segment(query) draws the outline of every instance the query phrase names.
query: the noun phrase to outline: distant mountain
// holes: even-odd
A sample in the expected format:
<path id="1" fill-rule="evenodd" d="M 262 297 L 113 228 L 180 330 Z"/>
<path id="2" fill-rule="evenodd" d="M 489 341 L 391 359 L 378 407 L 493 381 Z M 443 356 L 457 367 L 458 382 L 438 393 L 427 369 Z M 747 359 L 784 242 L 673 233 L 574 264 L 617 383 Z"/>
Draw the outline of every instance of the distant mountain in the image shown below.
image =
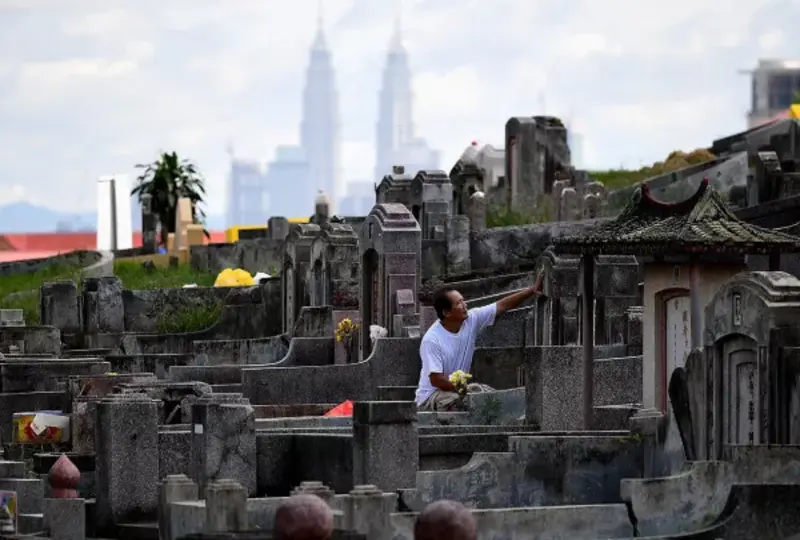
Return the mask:
<path id="1" fill-rule="evenodd" d="M 75 213 L 59 212 L 25 202 L 18 202 L 0 206 L 0 233 L 40 233 L 96 231 L 97 220 L 95 212 L 85 213 Z M 223 230 L 225 226 L 224 217 L 213 215 L 207 218 L 207 226 L 209 230 Z M 141 216 L 139 211 L 132 212 L 133 229 L 138 231 L 141 227 Z"/>

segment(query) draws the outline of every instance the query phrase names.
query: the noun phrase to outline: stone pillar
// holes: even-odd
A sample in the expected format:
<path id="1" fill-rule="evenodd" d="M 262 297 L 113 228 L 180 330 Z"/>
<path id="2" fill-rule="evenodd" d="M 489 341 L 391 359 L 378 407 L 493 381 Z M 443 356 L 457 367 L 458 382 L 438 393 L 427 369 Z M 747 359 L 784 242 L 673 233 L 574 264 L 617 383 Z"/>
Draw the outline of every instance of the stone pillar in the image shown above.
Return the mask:
<path id="1" fill-rule="evenodd" d="M 626 319 L 625 336 L 625 342 L 628 348 L 628 355 L 631 356 L 641 355 L 643 344 L 643 306 L 632 306 L 626 310 L 625 319 Z"/>
<path id="2" fill-rule="evenodd" d="M 85 334 L 112 333 L 124 333 L 124 307 L 122 297 L 122 284 L 117 276 L 108 276 L 100 277 L 85 278 L 82 283 L 83 299 L 82 313 L 83 329 Z"/>
<path id="3" fill-rule="evenodd" d="M 147 194 L 141 194 L 140 199 L 142 218 L 142 246 L 145 254 L 151 254 L 156 253 L 158 245 L 157 233 L 158 223 L 158 216 L 152 212 L 152 207 L 151 203 L 152 199 L 151 195 Z"/>
<path id="4" fill-rule="evenodd" d="M 664 458 L 663 448 L 666 435 L 666 423 L 664 414 L 658 409 L 640 409 L 629 421 L 631 433 L 634 437 L 638 437 L 643 446 L 644 458 L 644 465 L 643 478 L 659 478 L 669 474 L 667 464 Z"/>
<path id="5" fill-rule="evenodd" d="M 304 494 L 308 494 L 317 496 L 331 506 L 333 502 L 335 493 L 329 487 L 318 481 L 304 481 L 297 487 L 291 491 L 290 495 L 293 496 Z"/>
<path id="6" fill-rule="evenodd" d="M 254 411 L 248 400 L 238 393 L 212 394 L 201 396 L 192 406 L 191 472 L 193 480 L 197 482 L 202 494 L 210 482 L 225 479 L 235 480 L 244 486 L 248 495 L 256 495 L 256 444 Z"/>
<path id="7" fill-rule="evenodd" d="M 140 394 L 119 394 L 98 401 L 96 412 L 96 520 L 99 531 L 107 531 L 117 524 L 132 520 L 155 519 L 158 500 L 159 460 L 159 403 Z"/>
<path id="8" fill-rule="evenodd" d="M 289 230 L 289 223 L 286 217 L 270 217 L 267 223 L 268 231 L 268 235 L 271 239 L 282 242 L 287 237 Z"/>
<path id="9" fill-rule="evenodd" d="M 237 532 L 246 531 L 248 527 L 247 500 L 248 496 L 247 490 L 234 480 L 226 479 L 210 482 L 205 489 L 206 505 L 206 533 Z"/>
<path id="10" fill-rule="evenodd" d="M 392 540 L 393 529 L 390 516 L 397 504 L 397 493 L 384 493 L 374 485 L 356 485 L 350 493 L 344 497 L 343 505 L 345 522 L 344 528 L 364 535 L 371 540 Z"/>
<path id="11" fill-rule="evenodd" d="M 25 326 L 24 313 L 22 309 L 0 309 L 0 327 L 18 327 Z"/>
<path id="12" fill-rule="evenodd" d="M 59 281 L 42 284 L 40 291 L 40 319 L 42 325 L 57 327 L 61 332 L 62 336 L 81 334 L 80 305 L 77 284 L 73 281 Z"/>
<path id="13" fill-rule="evenodd" d="M 390 401 L 376 402 L 355 402 L 353 414 L 353 464 L 354 484 L 373 484 L 384 491 L 393 492 L 399 489 L 415 487 L 419 460 L 419 443 L 417 425 L 417 409 L 414 401 Z"/>
<path id="14" fill-rule="evenodd" d="M 469 201 L 468 214 L 471 231 L 481 231 L 486 229 L 486 197 L 484 192 L 479 191 L 472 194 Z"/>
<path id="15" fill-rule="evenodd" d="M 169 475 L 160 483 L 159 488 L 158 516 L 159 534 L 160 540 L 176 540 L 171 525 L 171 504 L 183 501 L 193 501 L 198 500 L 198 486 L 184 474 Z"/>
<path id="16" fill-rule="evenodd" d="M 471 272 L 470 228 L 470 221 L 469 217 L 461 215 L 449 216 L 447 231 L 447 273 L 454 274 Z"/>
<path id="17" fill-rule="evenodd" d="M 86 540 L 86 513 L 85 500 L 81 498 L 45 498 L 43 511 L 44 528 L 48 537 L 54 540 Z"/>
<path id="18" fill-rule="evenodd" d="M 420 332 L 423 334 L 436 322 L 438 318 L 434 307 L 429 305 L 422 305 L 420 308 Z"/>

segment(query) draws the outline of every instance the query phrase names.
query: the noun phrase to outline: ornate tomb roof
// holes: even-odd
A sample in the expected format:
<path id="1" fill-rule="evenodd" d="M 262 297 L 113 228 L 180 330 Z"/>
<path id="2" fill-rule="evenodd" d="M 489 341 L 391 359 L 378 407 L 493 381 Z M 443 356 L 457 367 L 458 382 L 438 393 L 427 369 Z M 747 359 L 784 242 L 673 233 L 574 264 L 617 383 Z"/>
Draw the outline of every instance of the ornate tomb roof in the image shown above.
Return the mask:
<path id="1" fill-rule="evenodd" d="M 640 185 L 634 192 L 627 206 L 616 218 L 601 225 L 586 234 L 559 238 L 552 241 L 556 253 L 575 254 L 591 253 L 604 254 L 661 255 L 706 254 L 749 254 L 775 252 L 800 252 L 800 237 L 776 230 L 767 229 L 741 221 L 732 212 L 724 199 L 704 178 L 694 196 L 678 203 L 664 203 L 653 198 L 647 184 Z"/>

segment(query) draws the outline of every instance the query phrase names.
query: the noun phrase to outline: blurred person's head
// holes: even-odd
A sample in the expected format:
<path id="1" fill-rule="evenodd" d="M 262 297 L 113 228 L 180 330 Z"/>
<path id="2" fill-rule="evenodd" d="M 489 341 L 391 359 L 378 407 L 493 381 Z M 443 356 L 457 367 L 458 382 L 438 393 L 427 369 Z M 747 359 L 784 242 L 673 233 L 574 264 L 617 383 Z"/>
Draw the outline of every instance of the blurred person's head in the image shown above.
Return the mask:
<path id="1" fill-rule="evenodd" d="M 415 523 L 414 540 L 477 540 L 477 524 L 470 510 L 460 503 L 448 500 L 439 500 L 428 505 L 419 515 Z"/>
<path id="2" fill-rule="evenodd" d="M 273 534 L 276 540 L 329 540 L 333 530 L 333 513 L 330 507 L 320 498 L 315 495 L 307 494 L 299 494 L 291 497 L 276 510 Z"/>

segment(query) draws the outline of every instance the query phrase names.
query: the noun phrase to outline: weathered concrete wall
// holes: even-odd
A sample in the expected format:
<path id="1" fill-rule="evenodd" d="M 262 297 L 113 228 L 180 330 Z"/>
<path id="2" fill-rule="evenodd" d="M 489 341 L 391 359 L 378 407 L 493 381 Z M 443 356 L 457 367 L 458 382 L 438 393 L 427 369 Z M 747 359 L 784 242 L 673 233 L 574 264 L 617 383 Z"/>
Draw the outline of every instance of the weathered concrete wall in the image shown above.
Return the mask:
<path id="1" fill-rule="evenodd" d="M 544 507 L 473 510 L 478 526 L 478 539 L 504 540 L 556 539 L 587 540 L 601 538 L 632 538 L 634 533 L 632 525 L 629 521 L 625 504 L 612 505 Z M 418 513 L 395 513 L 390 516 L 395 540 L 413 540 L 413 528 Z"/>
<path id="2" fill-rule="evenodd" d="M 282 248 L 282 241 L 278 241 L 271 238 L 259 238 L 253 239 L 241 240 L 235 243 L 220 243 L 190 246 L 190 263 L 193 268 L 200 271 L 218 272 L 226 268 L 241 268 L 253 274 L 263 272 L 272 275 L 277 275 L 281 267 Z"/>
<path id="3" fill-rule="evenodd" d="M 106 252 L 83 250 L 79 250 L 39 259 L 0 263 L 0 276 L 5 276 L 17 274 L 28 274 L 37 272 L 51 266 L 80 267 L 85 269 L 84 274 L 93 277 L 104 275 L 109 275 L 113 273 L 113 254 Z"/>
<path id="4" fill-rule="evenodd" d="M 347 400 L 372 400 L 377 398 L 377 387 L 382 386 L 407 386 L 417 384 L 420 370 L 419 347 L 420 340 L 409 338 L 384 338 L 378 340 L 370 357 L 362 362 L 343 365 L 286 367 L 247 367 L 242 370 L 243 394 L 254 404 L 329 403 L 337 403 Z"/>
<path id="5" fill-rule="evenodd" d="M 541 254 L 552 242 L 556 238 L 580 234 L 593 229 L 607 220 L 602 219 L 568 222 L 555 222 L 515 227 L 492 228 L 481 231 L 472 231 L 470 244 L 471 256 L 471 264 L 473 270 L 524 265 L 534 263 Z"/>

